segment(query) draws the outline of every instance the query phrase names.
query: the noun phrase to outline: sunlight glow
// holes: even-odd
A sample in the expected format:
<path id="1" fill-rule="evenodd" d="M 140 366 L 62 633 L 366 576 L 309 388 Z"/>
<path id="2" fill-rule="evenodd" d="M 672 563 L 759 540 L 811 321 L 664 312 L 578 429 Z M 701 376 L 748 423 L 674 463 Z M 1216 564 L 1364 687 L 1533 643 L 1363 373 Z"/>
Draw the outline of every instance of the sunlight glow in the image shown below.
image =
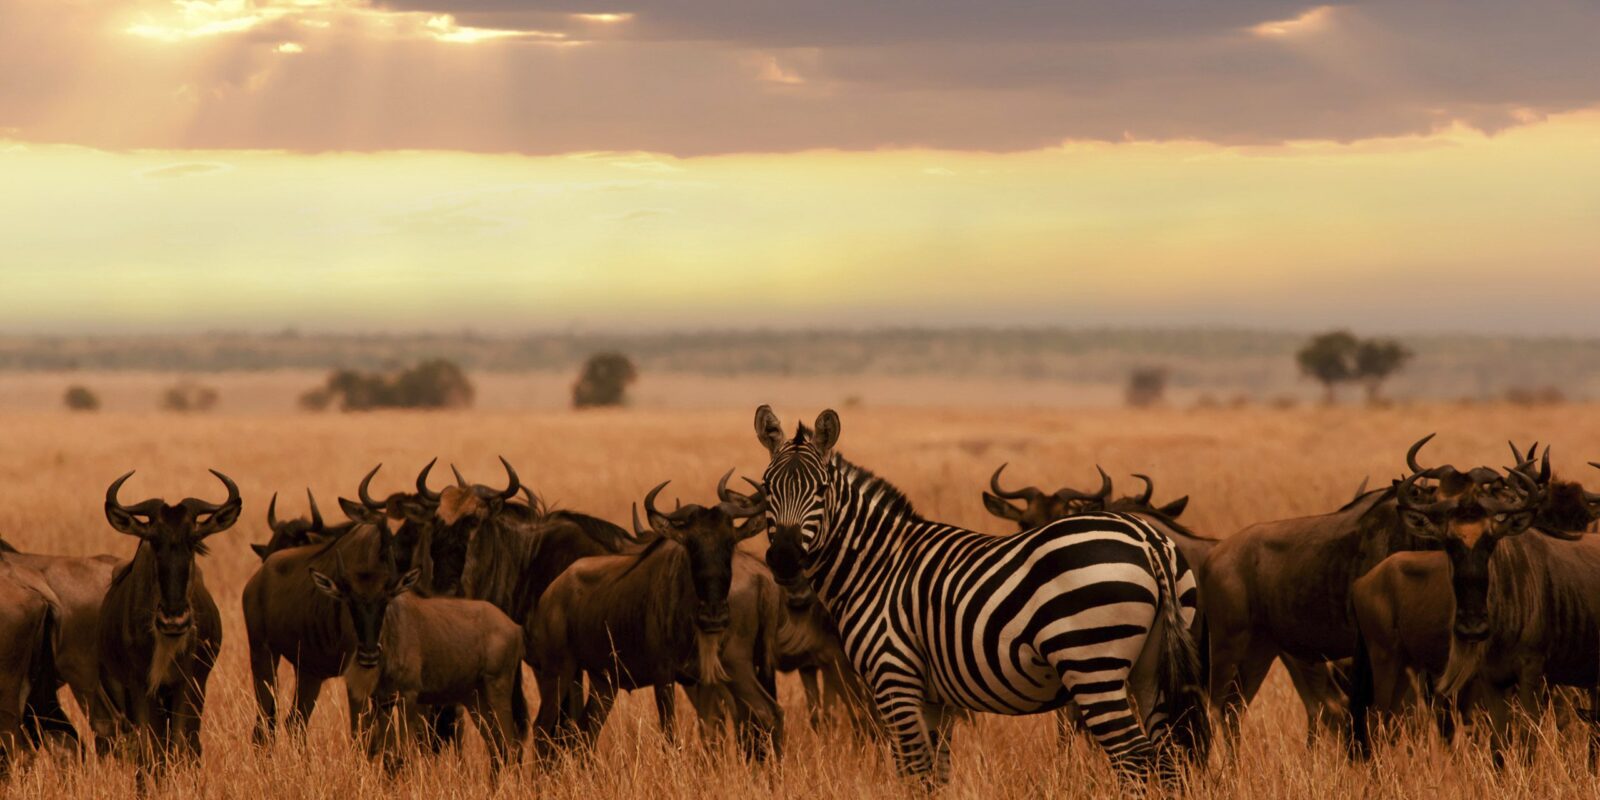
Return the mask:
<path id="1" fill-rule="evenodd" d="M 576 13 L 571 16 L 589 22 L 608 24 L 624 22 L 632 20 L 636 14 L 629 12 L 622 12 L 612 13 L 608 12 L 606 13 Z"/>
<path id="2" fill-rule="evenodd" d="M 1250 32 L 1257 36 L 1269 38 L 1279 38 L 1303 35 L 1316 32 L 1326 27 L 1330 20 L 1334 10 L 1332 6 L 1323 5 L 1312 8 L 1292 19 L 1262 22 L 1249 28 Z"/>
<path id="3" fill-rule="evenodd" d="M 430 17 L 425 25 L 435 39 L 442 42 L 465 44 L 473 44 L 489 40 L 525 38 L 552 41 L 562 41 L 568 37 L 564 33 L 529 30 L 495 29 L 460 26 L 452 15 L 444 14 Z"/>

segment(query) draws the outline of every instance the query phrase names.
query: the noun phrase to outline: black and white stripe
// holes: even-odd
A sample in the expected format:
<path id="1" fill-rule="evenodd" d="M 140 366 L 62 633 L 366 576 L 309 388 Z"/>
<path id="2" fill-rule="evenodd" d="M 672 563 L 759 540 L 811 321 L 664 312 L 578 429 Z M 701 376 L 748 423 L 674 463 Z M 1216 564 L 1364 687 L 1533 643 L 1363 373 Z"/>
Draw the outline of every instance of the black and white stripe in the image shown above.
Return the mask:
<path id="1" fill-rule="evenodd" d="M 895 743 L 901 771 L 942 781 L 948 771 L 947 711 L 957 709 L 1017 715 L 1075 705 L 1086 728 L 1125 776 L 1141 777 L 1158 768 L 1165 780 L 1173 777 L 1173 761 L 1157 757 L 1174 717 L 1183 715 L 1181 744 L 1204 745 L 1205 711 L 1199 706 L 1200 662 L 1189 631 L 1196 614 L 1196 578 L 1171 540 L 1135 514 L 1105 513 L 1073 517 L 1012 536 L 997 537 L 920 519 L 898 489 L 831 452 L 831 441 L 820 442 L 804 427 L 790 440 L 763 439 L 774 455 L 765 476 L 775 573 L 786 556 L 801 567 L 839 626 L 846 650 L 870 686 Z"/>

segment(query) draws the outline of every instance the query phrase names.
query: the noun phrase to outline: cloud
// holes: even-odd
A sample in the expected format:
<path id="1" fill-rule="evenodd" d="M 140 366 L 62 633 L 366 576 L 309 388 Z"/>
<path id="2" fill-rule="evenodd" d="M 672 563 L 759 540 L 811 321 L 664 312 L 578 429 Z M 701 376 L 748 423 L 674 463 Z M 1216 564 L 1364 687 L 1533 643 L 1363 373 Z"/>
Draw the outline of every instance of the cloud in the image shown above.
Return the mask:
<path id="1" fill-rule="evenodd" d="M 231 171 L 233 166 L 227 164 L 214 162 L 185 162 L 171 164 L 145 169 L 137 173 L 139 177 L 154 179 L 171 179 L 214 174 Z"/>
<path id="2" fill-rule="evenodd" d="M 0 72 L 31 78 L 0 83 L 0 128 L 17 128 L 18 138 L 116 148 L 261 148 L 299 151 L 433 149 L 546 154 L 601 150 L 679 155 L 911 147 L 1004 152 L 1049 147 L 1071 140 L 1202 140 L 1243 146 L 1415 136 L 1461 125 L 1492 133 L 1600 103 L 1600 72 L 1593 69 L 1593 43 L 1600 34 L 1600 8 L 1580 0 L 1530 0 L 1513 11 L 1489 1 L 1400 0 L 1383 4 L 1228 0 L 1205 4 L 1141 0 L 1110 4 L 937 0 L 908 4 L 817 0 L 804 4 L 718 0 L 388 0 L 113 0 L 95 4 L 0 0 Z"/>

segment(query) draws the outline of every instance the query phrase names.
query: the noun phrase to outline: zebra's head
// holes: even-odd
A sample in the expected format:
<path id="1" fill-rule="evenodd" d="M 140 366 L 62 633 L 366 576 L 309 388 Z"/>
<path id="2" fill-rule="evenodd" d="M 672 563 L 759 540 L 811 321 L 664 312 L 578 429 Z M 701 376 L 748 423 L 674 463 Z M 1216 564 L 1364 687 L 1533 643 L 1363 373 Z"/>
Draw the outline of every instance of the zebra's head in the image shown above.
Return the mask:
<path id="1" fill-rule="evenodd" d="M 805 574 L 828 523 L 829 462 L 840 433 L 840 419 L 834 410 L 825 410 L 818 417 L 813 431 L 800 424 L 792 437 L 785 436 L 780 420 L 768 405 L 763 405 L 756 411 L 755 426 L 758 439 L 771 455 L 771 461 L 762 478 L 767 499 L 766 513 L 770 543 L 766 558 L 776 580 L 785 589 L 790 607 L 799 610 L 809 606 L 815 596 Z"/>

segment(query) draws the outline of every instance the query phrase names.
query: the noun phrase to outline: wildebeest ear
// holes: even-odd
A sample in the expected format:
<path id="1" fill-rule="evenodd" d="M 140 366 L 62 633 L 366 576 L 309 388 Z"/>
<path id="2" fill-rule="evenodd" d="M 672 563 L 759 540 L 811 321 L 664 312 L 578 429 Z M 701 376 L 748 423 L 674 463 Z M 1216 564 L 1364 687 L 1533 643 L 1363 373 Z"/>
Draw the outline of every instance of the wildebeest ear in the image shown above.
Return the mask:
<path id="1" fill-rule="evenodd" d="M 1020 522 L 1023 511 L 1001 498 L 988 492 L 983 492 L 982 496 L 985 508 L 993 515 L 1000 518 Z"/>
<path id="2" fill-rule="evenodd" d="M 325 574 L 314 568 L 308 568 L 310 576 L 315 587 L 324 594 L 334 599 L 338 600 L 343 598 L 343 593 L 334 580 Z"/>
<path id="3" fill-rule="evenodd" d="M 137 521 L 137 519 L 124 508 L 108 503 L 105 507 L 105 512 L 109 523 L 116 530 L 123 533 L 143 538 L 145 534 L 145 526 Z"/>
<path id="4" fill-rule="evenodd" d="M 758 534 L 766 532 L 766 518 L 764 514 L 755 514 L 744 521 L 736 530 L 736 535 L 738 540 L 742 540 L 750 538 Z"/>
<path id="5" fill-rule="evenodd" d="M 781 422 L 778 417 L 769 405 L 763 404 L 757 409 L 755 417 L 755 429 L 760 443 L 771 453 L 775 453 L 785 440 Z"/>
<path id="6" fill-rule="evenodd" d="M 341 510 L 350 521 L 358 523 L 373 523 L 381 516 L 381 512 L 376 512 L 368 508 L 359 502 L 339 496 L 338 501 Z"/>
<path id="7" fill-rule="evenodd" d="M 1169 517 L 1176 519 L 1185 511 L 1190 498 L 1186 495 L 1163 506 L 1157 508 L 1157 511 Z"/>
<path id="8" fill-rule="evenodd" d="M 253 551 L 263 560 L 270 554 L 267 545 L 257 544 L 252 543 L 250 546 Z"/>
<path id="9" fill-rule="evenodd" d="M 202 538 L 228 530 L 237 522 L 242 510 L 242 504 L 236 503 L 227 503 L 211 514 L 208 519 L 198 527 L 197 531 Z"/>
<path id="10" fill-rule="evenodd" d="M 819 414 L 814 426 L 815 437 L 813 443 L 817 450 L 824 454 L 830 453 L 836 444 L 840 434 L 840 421 L 836 412 L 831 409 L 827 409 Z"/>
<path id="11" fill-rule="evenodd" d="M 390 591 L 390 596 L 397 596 L 406 592 L 414 590 L 419 582 L 421 576 L 421 572 L 420 568 L 413 568 L 402 575 Z"/>

